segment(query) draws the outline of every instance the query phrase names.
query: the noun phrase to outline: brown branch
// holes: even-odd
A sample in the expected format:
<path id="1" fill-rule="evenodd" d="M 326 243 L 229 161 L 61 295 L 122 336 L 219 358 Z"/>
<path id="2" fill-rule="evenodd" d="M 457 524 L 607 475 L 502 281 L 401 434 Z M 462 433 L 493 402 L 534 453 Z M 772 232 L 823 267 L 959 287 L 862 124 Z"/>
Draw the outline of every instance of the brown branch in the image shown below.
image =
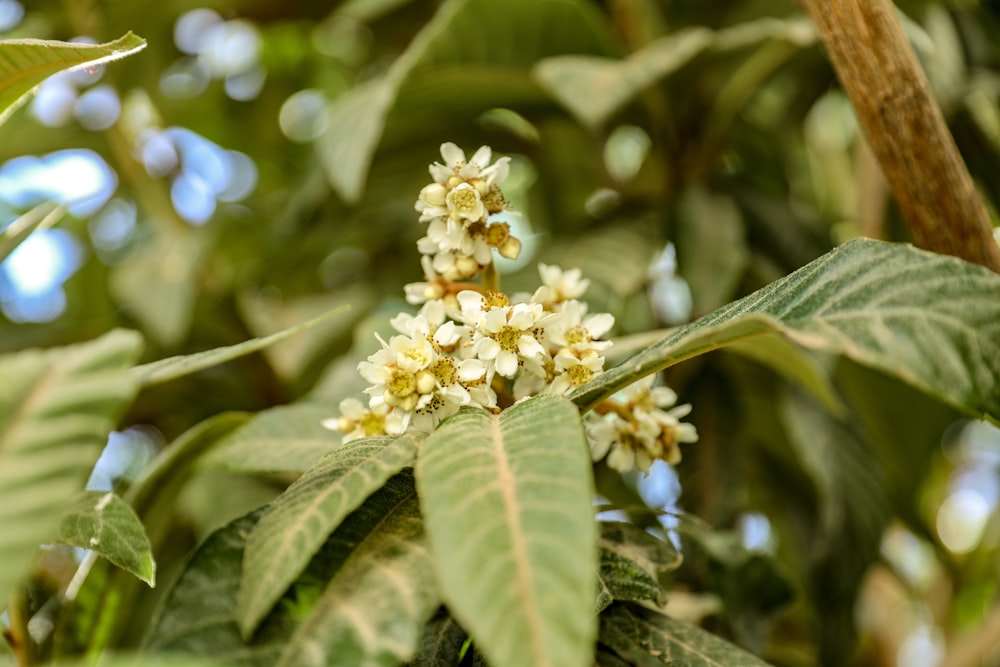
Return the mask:
<path id="1" fill-rule="evenodd" d="M 891 0 L 799 0 L 817 27 L 840 82 L 852 102 L 861 125 L 917 245 L 933 251 L 957 256 L 1000 272 L 1000 249 L 994 240 L 988 214 L 933 97 L 926 78 L 906 38 Z"/>

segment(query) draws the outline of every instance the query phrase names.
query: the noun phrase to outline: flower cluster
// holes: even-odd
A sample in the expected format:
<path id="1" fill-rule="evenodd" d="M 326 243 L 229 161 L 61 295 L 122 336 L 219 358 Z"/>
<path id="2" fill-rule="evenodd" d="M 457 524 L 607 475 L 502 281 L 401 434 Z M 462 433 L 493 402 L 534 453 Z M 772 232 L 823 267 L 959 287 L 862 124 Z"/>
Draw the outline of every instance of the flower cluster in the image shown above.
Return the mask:
<path id="1" fill-rule="evenodd" d="M 622 390 L 619 394 L 604 402 L 591 414 L 587 415 L 587 430 L 594 460 L 606 459 L 608 466 L 625 473 L 634 467 L 647 473 L 654 460 L 661 459 L 671 464 L 679 463 L 681 456 L 678 443 L 694 443 L 698 438 L 695 426 L 679 421 L 691 411 L 690 404 L 675 406 L 677 394 L 667 386 L 653 386 L 653 376 L 647 376 Z"/>
<path id="2" fill-rule="evenodd" d="M 501 221 L 489 221 L 490 216 L 508 210 L 508 204 L 500 188 L 509 173 L 509 158 L 504 157 L 491 164 L 492 149 L 483 145 L 468 161 L 462 150 L 453 143 L 444 143 L 440 149 L 445 164 L 435 163 L 428 168 L 434 181 L 420 191 L 415 207 L 420 214 L 419 222 L 427 224 L 426 235 L 417 241 L 418 250 L 430 259 L 434 273 L 450 281 L 471 279 L 492 262 L 493 248 L 506 258 L 517 258 L 522 243 L 510 234 L 510 225 Z"/>
<path id="3" fill-rule="evenodd" d="M 401 313 L 390 322 L 397 333 L 386 340 L 378 336 L 381 348 L 357 368 L 369 385 L 367 409 L 357 398 L 341 401 L 339 418 L 326 423 L 344 433 L 344 442 L 363 437 L 400 434 L 410 427 L 431 432 L 441 421 L 466 406 L 498 411 L 526 397 L 547 393 L 565 394 L 589 381 L 604 370 L 605 352 L 612 343 L 605 338 L 615 321 L 609 313 L 590 313 L 582 298 L 589 284 L 579 270 L 539 264 L 541 284 L 534 292 L 509 296 L 497 289 L 492 250 L 512 259 L 520 253 L 520 241 L 511 235 L 508 224 L 490 218 L 509 209 L 500 187 L 509 172 L 509 157 L 490 164 L 491 150 L 483 146 L 467 161 L 462 150 L 450 142 L 440 148 L 445 164 L 435 163 L 429 169 L 435 182 L 423 188 L 415 205 L 428 232 L 418 243 L 425 280 L 404 286 L 408 303 L 421 306 L 417 314 Z M 677 396 L 667 387 L 652 388 L 652 377 L 626 388 L 621 398 L 606 400 L 586 419 L 594 460 L 607 457 L 608 465 L 623 472 L 635 467 L 647 472 L 654 459 L 679 460 L 678 443 L 697 440 L 693 425 L 679 422 L 691 406 L 673 407 Z M 483 272 L 483 285 L 469 282 Z"/>

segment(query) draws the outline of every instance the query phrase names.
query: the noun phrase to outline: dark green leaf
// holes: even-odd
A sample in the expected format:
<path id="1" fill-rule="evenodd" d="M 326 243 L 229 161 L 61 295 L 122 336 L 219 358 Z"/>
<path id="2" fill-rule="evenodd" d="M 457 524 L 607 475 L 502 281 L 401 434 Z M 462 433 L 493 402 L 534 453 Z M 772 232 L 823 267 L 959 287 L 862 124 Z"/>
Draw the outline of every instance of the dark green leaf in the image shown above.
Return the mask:
<path id="1" fill-rule="evenodd" d="M 362 667 L 393 667 L 414 657 L 425 624 L 440 603 L 430 555 L 425 543 L 417 498 L 407 475 L 393 480 L 401 490 L 408 485 L 410 494 L 403 493 L 378 509 L 381 515 L 364 540 L 357 545 L 327 587 L 309 618 L 298 629 L 286 647 L 279 663 L 280 667 L 322 667 L 329 664 L 341 664 Z"/>
<path id="2" fill-rule="evenodd" d="M 678 568 L 681 563 L 681 555 L 672 545 L 661 540 L 632 524 L 621 522 L 601 522 L 600 527 L 600 537 L 598 543 L 600 550 L 600 582 L 598 610 L 603 609 L 614 600 L 653 600 L 661 603 L 665 602 L 666 593 L 658 579 L 658 572 Z"/>
<path id="3" fill-rule="evenodd" d="M 657 612 L 638 606 L 619 603 L 607 609 L 600 617 L 600 642 L 612 649 L 630 664 L 639 667 L 657 667 L 664 664 L 673 667 L 765 667 L 767 663 L 720 638 L 691 625 L 670 618 Z"/>
<path id="4" fill-rule="evenodd" d="M 424 629 L 416 654 L 411 662 L 412 667 L 457 667 L 467 638 L 465 631 L 451 616 L 443 606 L 427 624 Z"/>
<path id="5" fill-rule="evenodd" d="M 412 463 L 424 434 L 413 433 L 394 438 L 369 438 L 351 441 L 325 455 L 269 506 L 269 511 L 251 532 L 247 542 L 241 589 L 236 611 L 244 635 L 249 636 L 342 520 L 391 477 Z"/>

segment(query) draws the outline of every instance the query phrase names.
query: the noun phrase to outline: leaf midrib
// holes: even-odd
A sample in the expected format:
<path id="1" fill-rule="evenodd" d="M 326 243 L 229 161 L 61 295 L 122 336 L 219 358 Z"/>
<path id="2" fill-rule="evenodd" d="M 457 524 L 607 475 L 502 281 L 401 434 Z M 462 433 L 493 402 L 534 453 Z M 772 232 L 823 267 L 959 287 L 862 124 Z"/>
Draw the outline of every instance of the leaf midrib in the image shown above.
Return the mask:
<path id="1" fill-rule="evenodd" d="M 498 415 L 490 415 L 491 430 L 490 438 L 495 460 L 500 492 L 506 515 L 508 520 L 504 523 L 508 528 L 516 579 L 516 592 L 517 601 L 522 610 L 521 618 L 526 622 L 531 653 L 534 657 L 532 664 L 537 666 L 549 664 L 540 632 L 542 621 L 538 613 L 538 606 L 532 583 L 528 555 L 519 513 L 515 487 L 515 481 L 507 454 L 503 446 L 503 436 Z"/>

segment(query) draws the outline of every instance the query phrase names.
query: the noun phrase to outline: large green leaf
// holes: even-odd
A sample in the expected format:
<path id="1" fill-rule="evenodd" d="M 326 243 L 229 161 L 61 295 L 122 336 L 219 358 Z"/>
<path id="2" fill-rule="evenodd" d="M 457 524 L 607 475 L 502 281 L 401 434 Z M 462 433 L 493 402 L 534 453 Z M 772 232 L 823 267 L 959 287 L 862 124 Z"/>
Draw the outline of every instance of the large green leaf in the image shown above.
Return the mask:
<path id="1" fill-rule="evenodd" d="M 337 663 L 327 659 L 325 642 L 331 639 L 300 629 L 314 610 L 323 616 L 316 631 L 325 632 L 324 622 L 338 615 L 335 598 L 322 592 L 328 584 L 340 593 L 364 572 L 368 572 L 363 586 L 355 590 L 372 604 L 372 614 L 352 614 L 356 622 L 341 625 L 344 656 L 363 643 L 377 652 L 387 647 L 376 639 L 369 641 L 373 632 L 404 652 L 413 648 L 401 646 L 399 632 L 411 635 L 414 646 L 425 622 L 439 603 L 435 596 L 424 614 L 412 604 L 436 586 L 429 570 L 414 579 L 396 579 L 395 562 L 408 571 L 413 566 L 414 549 L 421 548 L 413 530 L 419 531 L 419 520 L 412 511 L 415 496 L 412 475 L 404 472 L 394 477 L 345 519 L 248 642 L 239 633 L 235 612 L 246 539 L 265 510 L 261 509 L 237 520 L 212 535 L 198 550 L 160 605 L 143 645 L 150 651 L 182 654 L 244 666 L 274 667 L 284 651 L 308 649 L 311 644 L 325 664 L 366 664 L 352 659 Z M 341 577 L 336 573 L 349 568 L 353 576 Z M 393 630 L 386 627 L 386 613 L 396 626 Z M 384 596 L 377 608 L 374 595 Z M 368 559 L 376 554 L 377 564 Z"/>
<path id="2" fill-rule="evenodd" d="M 270 509 L 248 537 L 242 583 L 236 611 L 243 634 L 249 636 L 342 520 L 391 477 L 413 463 L 417 447 L 423 439 L 423 434 L 412 433 L 395 438 L 368 438 L 349 442 L 325 455 L 270 505 Z"/>
<path id="3" fill-rule="evenodd" d="M 479 648 L 494 667 L 561 666 L 586 665 L 592 658 L 594 592 L 597 584 L 596 526 L 591 507 L 593 488 L 589 450 L 576 408 L 562 397 L 540 396 L 518 404 L 498 416 L 479 410 L 465 410 L 442 423 L 420 449 L 416 471 L 421 501 L 443 596 L 458 621 L 473 635 Z"/>
<path id="4" fill-rule="evenodd" d="M 282 655 L 279 667 L 323 667 L 329 664 L 340 664 L 361 667 L 393 667 L 414 657 L 425 624 L 440 604 L 431 558 L 425 542 L 417 498 L 411 486 L 409 493 L 380 508 L 381 518 L 364 541 L 357 546 L 328 585 L 309 618 L 299 627 Z"/>
<path id="5" fill-rule="evenodd" d="M 785 21 L 768 18 L 718 31 L 702 27 L 683 28 L 657 40 L 622 60 L 601 57 L 574 55 L 557 56 L 543 60 L 535 66 L 534 75 L 542 86 L 584 125 L 593 128 L 600 126 L 644 89 L 686 65 L 698 55 L 709 49 L 727 50 L 742 47 L 772 38 L 781 39 L 803 46 L 811 44 L 816 38 L 809 24 L 801 19 Z"/>
<path id="6" fill-rule="evenodd" d="M 22 241 L 35 231 L 45 229 L 51 226 L 61 219 L 67 210 L 65 206 L 51 202 L 45 202 L 32 209 L 12 222 L 0 232 L 0 264 L 6 259 Z"/>
<path id="7" fill-rule="evenodd" d="M 559 56 L 543 60 L 536 66 L 535 75 L 539 82 L 582 123 L 590 127 L 598 126 L 639 92 L 657 80 L 678 69 L 712 44 L 712 31 L 702 27 L 684 28 L 660 39 L 623 61 L 601 57 L 573 55 Z"/>
<path id="8" fill-rule="evenodd" d="M 51 539 L 56 532 L 64 506 L 81 489 L 119 414 L 132 399 L 136 389 L 128 370 L 139 354 L 140 340 L 134 332 L 115 330 L 96 340 L 81 344 L 46 350 L 29 350 L 0 357 L 0 475 L 0 575 L 0 600 L 6 600 L 27 569 L 38 545 Z"/>
<path id="9" fill-rule="evenodd" d="M 0 126 L 4 123 L 24 99 L 26 95 L 50 76 L 59 72 L 80 67 L 91 66 L 122 58 L 137 52 L 145 47 L 146 41 L 130 32 L 117 40 L 99 45 L 30 39 L 23 39 L 0 41 Z"/>
<path id="10" fill-rule="evenodd" d="M 460 64 L 491 67 L 492 72 L 480 72 L 477 80 L 465 80 L 495 98 L 497 91 L 514 90 L 518 98 L 523 97 L 524 82 L 531 86 L 527 70 L 537 59 L 556 53 L 589 53 L 612 48 L 597 13 L 585 3 L 577 0 L 508 0 L 498 3 L 487 0 L 447 0 L 383 77 L 363 84 L 334 101 L 330 108 L 327 128 L 317 145 L 332 186 L 345 201 L 357 202 L 361 196 L 372 160 L 385 128 L 386 120 L 410 75 L 420 69 Z M 478 94 L 463 86 L 453 88 L 449 96 L 456 103 L 478 106 Z M 506 86 L 488 81 L 491 73 L 507 78 L 516 70 L 524 71 Z M 492 98 L 490 106 L 510 106 Z M 470 110 L 468 117 L 478 113 Z"/>
<path id="11" fill-rule="evenodd" d="M 738 341 L 751 342 L 760 336 L 782 334 L 802 346 L 837 353 L 897 378 L 971 415 L 985 415 L 1000 423 L 1000 394 L 995 390 L 1000 380 L 1000 277 L 986 269 L 949 256 L 939 255 L 904 245 L 859 239 L 837 248 L 795 272 L 758 291 L 673 332 L 663 339 L 573 392 L 572 399 L 585 410 L 639 378 L 679 362 Z"/>
<path id="12" fill-rule="evenodd" d="M 149 540 L 141 522 L 131 507 L 116 494 L 88 490 L 78 497 L 63 516 L 55 542 L 94 551 L 124 570 L 134 575 L 152 587 L 155 583 L 155 565 Z"/>
<path id="13" fill-rule="evenodd" d="M 252 353 L 284 340 L 321 322 L 327 318 L 346 311 L 350 307 L 345 305 L 298 325 L 265 337 L 251 339 L 238 344 L 213 349 L 189 355 L 170 357 L 136 367 L 133 372 L 136 379 L 143 387 L 172 380 Z"/>
<path id="14" fill-rule="evenodd" d="M 686 623 L 672 619 L 660 613 L 641 607 L 619 603 L 611 607 L 601 614 L 600 642 L 612 649 L 630 664 L 639 667 L 657 667 L 661 665 L 669 665 L 673 667 L 766 667 L 766 663 L 753 655 L 718 637 Z"/>
<path id="15" fill-rule="evenodd" d="M 323 455 L 340 444 L 342 435 L 323 426 L 322 422 L 334 415 L 335 409 L 313 404 L 294 404 L 267 409 L 257 414 L 245 425 L 223 438 L 201 460 L 200 465 L 243 473 L 304 472 Z"/>

